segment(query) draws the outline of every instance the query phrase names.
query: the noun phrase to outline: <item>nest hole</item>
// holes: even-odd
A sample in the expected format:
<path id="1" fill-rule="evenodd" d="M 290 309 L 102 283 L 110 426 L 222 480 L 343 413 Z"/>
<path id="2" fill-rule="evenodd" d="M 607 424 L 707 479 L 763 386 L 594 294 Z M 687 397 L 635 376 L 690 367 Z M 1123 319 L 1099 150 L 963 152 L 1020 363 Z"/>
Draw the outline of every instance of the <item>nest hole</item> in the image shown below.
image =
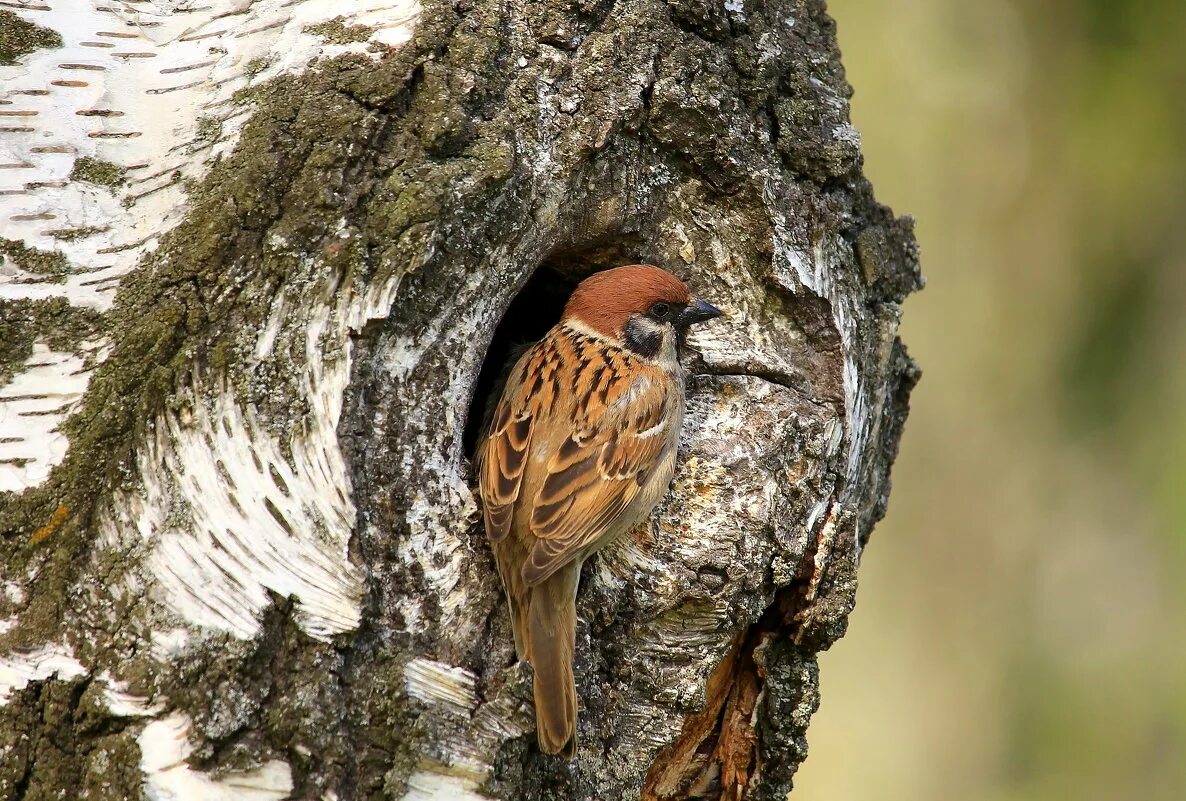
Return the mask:
<path id="1" fill-rule="evenodd" d="M 538 340 L 559 321 L 565 302 L 579 281 L 545 265 L 536 270 L 520 292 L 512 301 L 494 333 L 475 386 L 464 435 L 464 447 L 467 457 L 473 458 L 477 441 L 501 393 L 507 372 L 525 349 Z"/>

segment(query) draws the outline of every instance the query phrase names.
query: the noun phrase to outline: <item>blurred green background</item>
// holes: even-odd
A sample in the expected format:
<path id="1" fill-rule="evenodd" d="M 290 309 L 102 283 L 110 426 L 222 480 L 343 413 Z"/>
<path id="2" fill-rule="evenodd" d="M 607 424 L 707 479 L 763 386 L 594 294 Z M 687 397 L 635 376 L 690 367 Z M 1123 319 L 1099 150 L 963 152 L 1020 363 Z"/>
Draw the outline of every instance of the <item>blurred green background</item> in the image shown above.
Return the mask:
<path id="1" fill-rule="evenodd" d="M 890 508 L 864 555 L 858 599 L 848 635 L 822 658 L 822 705 L 810 731 L 810 753 L 791 796 L 800 801 L 1181 801 L 1186 798 L 1186 326 L 1186 4 L 1183 0 L 1019 2 L 996 0 L 831 0 L 870 177 L 882 202 L 916 217 L 928 288 L 906 301 L 902 335 L 923 369 L 894 474 Z"/>

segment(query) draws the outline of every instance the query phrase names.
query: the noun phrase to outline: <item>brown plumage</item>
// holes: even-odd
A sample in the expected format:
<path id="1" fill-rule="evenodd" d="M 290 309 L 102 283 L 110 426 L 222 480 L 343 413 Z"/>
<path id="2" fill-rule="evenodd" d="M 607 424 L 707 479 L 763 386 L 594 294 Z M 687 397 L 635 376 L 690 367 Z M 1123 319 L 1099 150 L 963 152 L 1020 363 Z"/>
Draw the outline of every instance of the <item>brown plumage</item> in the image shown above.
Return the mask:
<path id="1" fill-rule="evenodd" d="M 560 323 L 525 353 L 512 368 L 489 427 L 479 445 L 477 468 L 485 523 L 511 609 L 512 626 L 518 657 L 533 665 L 538 741 L 544 753 L 575 754 L 577 702 L 572 669 L 576 617 L 575 600 L 581 566 L 587 557 L 643 520 L 667 490 L 674 470 L 678 434 L 684 408 L 684 382 L 677 351 L 681 333 L 690 325 L 720 315 L 719 310 L 690 296 L 686 285 L 654 265 L 629 265 L 589 276 L 572 294 Z"/>

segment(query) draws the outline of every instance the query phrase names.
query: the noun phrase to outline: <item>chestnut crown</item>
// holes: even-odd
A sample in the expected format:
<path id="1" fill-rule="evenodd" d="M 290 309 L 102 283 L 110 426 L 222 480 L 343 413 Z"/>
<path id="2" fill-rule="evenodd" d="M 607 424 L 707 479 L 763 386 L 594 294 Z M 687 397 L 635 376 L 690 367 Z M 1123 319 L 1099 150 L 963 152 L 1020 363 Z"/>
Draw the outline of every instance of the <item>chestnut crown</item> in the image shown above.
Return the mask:
<path id="1" fill-rule="evenodd" d="M 621 339 L 629 320 L 636 315 L 645 315 L 659 322 L 665 322 L 682 327 L 721 315 L 718 309 L 693 297 L 685 284 L 673 275 L 653 265 L 638 264 L 622 266 L 593 274 L 582 281 L 573 292 L 565 307 L 563 319 L 576 319 L 605 336 Z"/>

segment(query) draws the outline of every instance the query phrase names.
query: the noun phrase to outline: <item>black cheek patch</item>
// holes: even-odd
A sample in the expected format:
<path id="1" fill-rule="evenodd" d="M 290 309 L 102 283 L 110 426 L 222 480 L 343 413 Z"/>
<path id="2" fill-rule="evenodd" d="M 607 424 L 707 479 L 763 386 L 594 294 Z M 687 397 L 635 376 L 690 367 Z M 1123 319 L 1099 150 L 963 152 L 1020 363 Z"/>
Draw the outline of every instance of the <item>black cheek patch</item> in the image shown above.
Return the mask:
<path id="1" fill-rule="evenodd" d="M 658 352 L 662 344 L 662 331 L 650 327 L 635 318 L 626 323 L 624 334 L 625 344 L 628 349 L 647 358 L 653 358 Z"/>

